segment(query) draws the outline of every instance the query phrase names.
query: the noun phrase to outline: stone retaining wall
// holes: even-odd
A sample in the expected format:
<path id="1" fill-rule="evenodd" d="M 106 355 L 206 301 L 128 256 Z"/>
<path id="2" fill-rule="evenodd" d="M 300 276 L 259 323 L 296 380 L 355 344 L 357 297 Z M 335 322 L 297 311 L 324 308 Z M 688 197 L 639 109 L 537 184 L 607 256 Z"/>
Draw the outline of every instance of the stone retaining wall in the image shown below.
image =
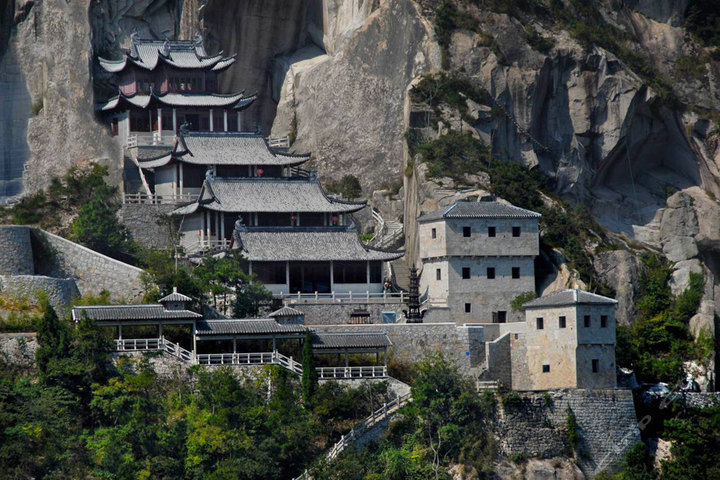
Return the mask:
<path id="1" fill-rule="evenodd" d="M 175 209 L 178 205 L 159 204 L 161 205 L 145 204 L 127 204 L 122 206 L 118 213 L 119 220 L 131 231 L 134 240 L 144 247 L 157 249 L 172 248 L 174 244 L 168 214 Z M 176 225 L 174 230 L 177 231 Z"/>
<path id="2" fill-rule="evenodd" d="M 34 367 L 36 350 L 38 345 L 35 333 L 0 333 L 0 363 L 5 363 L 23 367 Z"/>
<path id="3" fill-rule="evenodd" d="M 0 275 L 31 275 L 34 273 L 33 259 L 30 236 L 30 231 L 29 227 L 23 226 L 1 225 L 0 228 Z"/>
<path id="4" fill-rule="evenodd" d="M 449 359 L 457 363 L 458 367 L 465 371 L 478 367 L 484 360 L 484 343 L 482 327 L 472 326 L 458 326 L 453 323 L 436 323 L 434 324 L 375 324 L 353 325 L 324 325 L 311 327 L 317 332 L 350 333 L 383 332 L 387 334 L 393 344 L 389 351 L 389 356 L 398 360 L 410 362 L 416 362 L 426 358 L 428 354 L 439 352 Z"/>
<path id="5" fill-rule="evenodd" d="M 60 278 L 69 278 L 74 279 L 81 294 L 98 294 L 104 290 L 108 291 L 114 301 L 132 301 L 141 297 L 144 291 L 141 279 L 142 270 L 106 256 L 58 236 L 38 229 L 32 229 L 34 244 L 43 252 L 35 252 L 46 258 L 45 262 L 36 262 L 36 267 L 41 267 L 37 273 Z"/>
<path id="6" fill-rule="evenodd" d="M 60 314 L 63 310 L 71 305 L 73 299 L 80 295 L 77 285 L 73 279 L 65 279 L 42 276 L 26 275 L 17 275 L 13 276 L 0 276 L 0 293 L 14 297 L 26 298 L 34 303 L 38 303 L 40 294 L 44 294 L 52 307 Z"/>
<path id="7" fill-rule="evenodd" d="M 569 406 L 576 417 L 579 438 L 578 453 L 578 464 L 586 475 L 592 477 L 604 469 L 614 470 L 620 467 L 628 449 L 641 439 L 631 390 L 562 390 L 538 393 L 510 394 L 509 400 L 498 402 L 498 413 L 495 428 L 501 452 L 506 456 L 521 455 L 546 458 L 562 455 L 569 448 L 569 437 L 567 427 Z"/>
<path id="8" fill-rule="evenodd" d="M 328 303 L 297 303 L 287 302 L 291 307 L 302 311 L 305 315 L 305 325 L 332 325 L 348 323 L 353 310 L 367 310 L 370 314 L 370 322 L 374 324 L 382 323 L 382 312 L 389 311 L 396 312 L 396 317 L 399 322 L 403 317 L 402 310 L 408 307 L 403 303 L 367 303 L 360 301 L 356 302 Z"/>

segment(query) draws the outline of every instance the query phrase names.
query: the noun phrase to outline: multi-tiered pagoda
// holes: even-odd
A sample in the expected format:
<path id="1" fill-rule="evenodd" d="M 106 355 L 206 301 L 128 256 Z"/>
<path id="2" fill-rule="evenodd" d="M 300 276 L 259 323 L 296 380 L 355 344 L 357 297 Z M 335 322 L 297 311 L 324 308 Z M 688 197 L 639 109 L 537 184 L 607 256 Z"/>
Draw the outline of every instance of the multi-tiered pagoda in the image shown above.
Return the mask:
<path id="1" fill-rule="evenodd" d="M 131 46 L 118 61 L 99 58 L 100 65 L 106 72 L 117 75 L 118 95 L 97 105 L 97 111 L 111 122 L 114 135 L 118 136 L 123 145 L 155 145 L 172 144 L 181 124 L 189 124 L 191 129 L 199 131 L 241 131 L 243 127 L 242 112 L 256 99 L 255 95 L 245 96 L 242 92 L 230 94 L 218 94 L 218 76 L 235 62 L 235 56 L 225 57 L 220 53 L 208 56 L 203 46 L 202 38 L 198 35 L 194 41 L 180 41 L 141 39 L 135 33 L 131 38 Z"/>
<path id="2" fill-rule="evenodd" d="M 384 263 L 402 257 L 403 252 L 389 252 L 367 247 L 362 242 L 351 214 L 365 207 L 366 203 L 341 200 L 326 196 L 316 176 L 299 167 L 309 159 L 310 155 L 292 155 L 272 150 L 261 135 L 232 132 L 181 132 L 176 147 L 172 153 L 151 160 L 139 161 L 140 167 L 152 177 L 154 192 L 166 192 L 172 198 L 189 193 L 197 196 L 197 200 L 175 210 L 172 214 L 180 217 L 181 244 L 188 253 L 220 248 L 238 248 L 249 263 L 249 268 L 274 294 L 367 292 L 378 293 L 383 291 Z"/>

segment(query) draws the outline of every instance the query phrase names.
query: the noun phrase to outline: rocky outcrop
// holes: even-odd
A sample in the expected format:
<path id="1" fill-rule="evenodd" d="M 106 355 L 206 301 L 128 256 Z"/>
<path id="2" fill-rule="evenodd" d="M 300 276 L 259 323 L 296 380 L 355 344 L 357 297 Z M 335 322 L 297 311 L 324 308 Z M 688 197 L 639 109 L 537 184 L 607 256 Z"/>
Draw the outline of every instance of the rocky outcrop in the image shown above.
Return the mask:
<path id="1" fill-rule="evenodd" d="M 596 257 L 593 266 L 599 277 L 600 281 L 615 291 L 615 297 L 619 303 L 616 312 L 616 319 L 619 324 L 626 325 L 630 323 L 634 315 L 634 309 L 635 301 L 638 290 L 638 280 L 643 267 L 641 261 L 635 253 L 625 250 L 614 250 L 599 253 Z"/>

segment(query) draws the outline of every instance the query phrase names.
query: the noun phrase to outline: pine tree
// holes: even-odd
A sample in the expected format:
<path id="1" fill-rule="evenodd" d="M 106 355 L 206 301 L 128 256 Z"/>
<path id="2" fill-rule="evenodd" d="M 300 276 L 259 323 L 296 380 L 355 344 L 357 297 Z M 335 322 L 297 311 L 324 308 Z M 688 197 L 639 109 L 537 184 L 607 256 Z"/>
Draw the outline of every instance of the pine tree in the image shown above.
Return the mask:
<path id="1" fill-rule="evenodd" d="M 43 375 L 47 375 L 52 369 L 52 365 L 59 360 L 67 357 L 69 350 L 71 339 L 71 333 L 67 326 L 61 322 L 52 306 L 46 303 L 44 306 L 45 314 L 39 319 L 37 336 L 38 346 L 36 353 L 36 361 L 38 368 Z"/>
<path id="2" fill-rule="evenodd" d="M 311 333 L 308 331 L 305 336 L 302 353 L 302 393 L 304 402 L 306 406 L 310 406 L 318 386 L 318 376 L 315 364 L 315 360 L 313 354 Z"/>

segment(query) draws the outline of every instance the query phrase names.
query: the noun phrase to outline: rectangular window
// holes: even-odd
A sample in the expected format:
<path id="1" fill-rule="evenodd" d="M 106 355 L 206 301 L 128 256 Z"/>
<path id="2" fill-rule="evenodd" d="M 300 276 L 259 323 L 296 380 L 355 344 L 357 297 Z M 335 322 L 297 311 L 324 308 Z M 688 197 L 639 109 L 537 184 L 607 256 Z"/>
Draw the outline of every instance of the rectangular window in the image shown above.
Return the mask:
<path id="1" fill-rule="evenodd" d="M 441 280 L 441 269 L 437 268 L 439 269 L 436 269 L 436 280 Z"/>
<path id="2" fill-rule="evenodd" d="M 471 313 L 471 303 L 464 303 L 465 313 Z"/>
<path id="3" fill-rule="evenodd" d="M 496 235 L 496 227 L 494 226 L 488 226 L 488 237 L 495 237 Z"/>
<path id="4" fill-rule="evenodd" d="M 512 236 L 515 237 L 520 237 L 521 229 L 519 226 L 513 226 L 512 229 Z"/>
<path id="5" fill-rule="evenodd" d="M 608 318 L 606 315 L 602 315 L 601 318 L 601 328 L 606 328 L 607 326 L 607 322 Z"/>
<path id="6" fill-rule="evenodd" d="M 465 279 L 470 279 L 471 277 L 471 271 L 470 267 L 463 267 L 462 270 L 462 278 Z"/>
<path id="7" fill-rule="evenodd" d="M 594 373 L 598 373 L 599 371 L 599 360 L 597 359 L 593 359 L 592 362 L 592 372 Z"/>
<path id="8" fill-rule="evenodd" d="M 585 315 L 584 318 L 584 327 L 586 328 L 590 328 L 591 326 L 591 319 L 590 315 Z"/>
<path id="9" fill-rule="evenodd" d="M 494 279 L 495 277 L 495 268 L 493 267 L 488 267 L 487 270 L 487 274 L 486 272 L 487 279 Z"/>
<path id="10" fill-rule="evenodd" d="M 566 317 L 564 316 L 560 316 L 559 319 L 559 328 L 566 328 Z"/>
<path id="11" fill-rule="evenodd" d="M 362 284 L 367 282 L 367 264 L 364 262 L 338 262 L 333 263 L 333 277 L 334 283 L 353 284 Z"/>
<path id="12" fill-rule="evenodd" d="M 471 237 L 471 227 L 467 226 L 464 226 L 463 229 L 463 237 Z"/>
<path id="13" fill-rule="evenodd" d="M 498 311 L 497 314 L 497 323 L 506 323 L 507 319 L 507 312 L 505 311 Z"/>
<path id="14" fill-rule="evenodd" d="M 549 373 L 550 371 L 550 365 L 548 364 L 544 364 L 542 367 L 542 372 L 545 373 Z"/>
<path id="15" fill-rule="evenodd" d="M 252 265 L 253 274 L 257 276 L 258 280 L 265 284 L 286 284 L 286 266 L 285 262 L 253 262 Z"/>
<path id="16" fill-rule="evenodd" d="M 436 228 L 432 228 L 431 233 L 431 238 L 434 239 L 437 237 L 437 233 Z"/>
<path id="17" fill-rule="evenodd" d="M 544 320 L 542 317 L 538 317 L 537 319 L 536 317 L 536 326 L 537 330 L 541 330 L 544 329 Z"/>
<path id="18" fill-rule="evenodd" d="M 383 266 L 381 261 L 371 261 L 370 264 L 370 283 L 383 283 Z"/>
<path id="19" fill-rule="evenodd" d="M 512 267 L 512 278 L 515 279 L 519 279 L 520 277 L 520 267 Z"/>

